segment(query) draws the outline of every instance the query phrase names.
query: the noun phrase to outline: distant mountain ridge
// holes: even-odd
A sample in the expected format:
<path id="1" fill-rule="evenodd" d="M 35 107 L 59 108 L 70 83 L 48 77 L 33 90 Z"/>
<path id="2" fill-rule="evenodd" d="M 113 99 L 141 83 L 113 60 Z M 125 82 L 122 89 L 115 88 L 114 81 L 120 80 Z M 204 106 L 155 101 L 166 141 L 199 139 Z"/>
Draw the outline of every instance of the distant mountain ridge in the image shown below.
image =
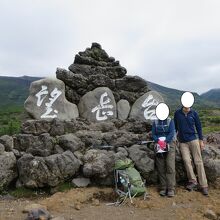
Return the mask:
<path id="1" fill-rule="evenodd" d="M 17 106 L 23 106 L 24 102 L 27 98 L 29 94 L 29 89 L 31 82 L 44 78 L 42 77 L 36 77 L 26 76 L 18 77 L 0 76 L 0 108 L 3 108 L 4 106 L 8 106 L 12 105 Z M 181 106 L 180 103 L 180 97 L 184 91 L 179 90 L 170 88 L 148 81 L 147 81 L 149 88 L 158 92 L 163 96 L 165 101 L 169 106 L 173 110 Z M 197 108 L 220 108 L 220 89 L 212 89 L 205 93 L 200 96 L 196 93 L 193 93 L 195 98 L 195 102 L 194 107 Z"/>
<path id="2" fill-rule="evenodd" d="M 185 91 L 175 89 L 166 87 L 149 81 L 147 81 L 149 88 L 158 92 L 163 96 L 164 100 L 169 106 L 171 109 L 172 110 L 176 109 L 181 106 L 181 99 L 180 101 L 181 96 Z M 215 96 L 213 96 L 213 92 L 207 92 L 202 95 L 196 94 L 198 93 L 193 93 L 195 100 L 195 102 L 193 106 L 195 109 L 199 109 L 206 108 L 206 109 L 211 108 L 220 108 L 220 102 L 217 103 L 215 99 L 217 95 L 219 98 L 220 96 L 215 93 Z"/>
<path id="3" fill-rule="evenodd" d="M 220 88 L 215 88 L 217 89 L 212 89 L 205 93 L 201 94 L 201 97 L 207 100 L 209 100 L 216 103 L 219 107 L 220 105 Z"/>

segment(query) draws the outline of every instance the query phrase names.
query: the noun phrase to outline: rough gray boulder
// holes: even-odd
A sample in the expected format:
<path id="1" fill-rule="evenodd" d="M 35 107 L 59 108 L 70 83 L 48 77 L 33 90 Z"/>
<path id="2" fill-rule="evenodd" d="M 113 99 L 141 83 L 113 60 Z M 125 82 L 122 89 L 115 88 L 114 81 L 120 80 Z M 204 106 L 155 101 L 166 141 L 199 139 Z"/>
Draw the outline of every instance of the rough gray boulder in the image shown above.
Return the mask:
<path id="1" fill-rule="evenodd" d="M 139 135 L 134 133 L 121 130 L 122 131 L 109 132 L 103 133 L 103 139 L 106 144 L 109 145 L 117 147 L 130 146 L 135 144 L 139 142 L 140 140 Z"/>
<path id="2" fill-rule="evenodd" d="M 216 132 L 208 135 L 206 135 L 206 142 L 209 144 L 220 145 L 220 132 Z"/>
<path id="3" fill-rule="evenodd" d="M 107 87 L 113 90 L 115 89 L 115 81 L 107 76 L 106 76 L 102 74 L 93 74 L 95 75 L 90 75 L 88 79 L 90 83 L 89 87 L 90 89 L 94 89 L 98 87 Z"/>
<path id="4" fill-rule="evenodd" d="M 80 166 L 80 162 L 74 155 L 71 151 L 66 151 L 61 154 L 56 154 L 46 157 L 35 157 L 30 154 L 26 154 L 20 158 L 17 162 L 18 169 L 19 173 L 19 179 L 22 184 L 26 187 L 32 188 L 50 186 L 54 187 L 63 182 L 67 179 L 74 176 L 78 171 Z"/>
<path id="5" fill-rule="evenodd" d="M 65 134 L 65 121 L 61 121 L 57 119 L 55 119 L 51 121 L 51 127 L 50 132 L 49 132 L 51 136 L 57 136 Z"/>
<path id="6" fill-rule="evenodd" d="M 84 143 L 86 147 L 98 146 L 102 144 L 103 142 L 103 135 L 101 131 L 93 131 L 81 130 L 75 133 L 75 135 L 79 138 L 80 138 L 83 143 Z"/>
<path id="7" fill-rule="evenodd" d="M 180 183 L 185 184 L 187 181 L 187 176 L 186 171 L 185 169 L 183 160 L 181 154 L 179 147 L 177 145 L 176 150 L 176 158 L 175 162 L 176 176 L 176 181 Z"/>
<path id="8" fill-rule="evenodd" d="M 111 121 L 102 121 L 104 122 L 95 123 L 91 123 L 89 127 L 89 130 L 96 131 L 107 132 L 111 131 L 115 131 L 116 129 L 116 128 L 115 124 Z"/>
<path id="9" fill-rule="evenodd" d="M 15 136 L 14 141 L 14 148 L 20 151 L 21 151 L 32 154 L 32 155 L 37 156 L 45 156 L 43 157 L 53 154 L 54 146 L 56 142 L 54 138 L 49 135 L 48 133 L 45 133 L 38 136 L 35 136 L 31 134 L 19 134 Z"/>
<path id="10" fill-rule="evenodd" d="M 116 126 L 118 129 L 119 130 L 123 130 L 135 133 L 142 135 L 144 135 L 151 131 L 152 126 L 151 123 L 144 121 L 143 121 L 136 119 L 130 119 L 126 120 L 119 120 L 115 121 Z"/>
<path id="11" fill-rule="evenodd" d="M 118 102 L 117 103 L 117 112 L 118 116 L 117 118 L 121 120 L 124 120 L 128 118 L 130 111 L 131 108 L 129 102 L 127 100 L 123 99 L 122 99 Z"/>
<path id="12" fill-rule="evenodd" d="M 60 120 L 55 118 L 50 121 L 44 120 L 28 120 L 23 123 L 22 124 L 21 129 L 21 133 L 24 134 L 32 134 L 36 136 L 38 136 L 41 134 L 46 133 L 50 133 L 51 136 L 58 136 L 62 135 L 66 133 L 73 133 L 80 130 L 87 130 L 91 129 L 89 127 L 90 123 L 86 120 L 82 118 L 73 119 L 70 121 L 66 121 Z"/>
<path id="13" fill-rule="evenodd" d="M 202 154 L 204 162 L 205 171 L 206 171 L 208 181 L 213 185 L 216 187 L 218 186 L 220 189 L 220 145 L 218 144 L 216 145 L 206 145 L 206 147 Z"/>
<path id="14" fill-rule="evenodd" d="M 16 158 L 13 152 L 4 152 L 4 153 L 0 155 L 0 191 L 2 190 L 10 184 L 17 176 L 18 175 L 16 165 Z"/>
<path id="15" fill-rule="evenodd" d="M 83 170 L 83 176 L 90 178 L 91 180 L 92 181 L 99 185 L 112 185 L 114 181 L 113 173 L 115 161 L 119 159 L 126 159 L 127 154 L 126 150 L 124 151 L 120 149 L 118 149 L 116 154 L 114 151 L 92 149 L 87 151 L 83 157 L 83 167 L 82 172 Z"/>
<path id="16" fill-rule="evenodd" d="M 44 133 L 48 133 L 50 131 L 51 127 L 51 122 L 46 120 L 42 120 L 42 119 L 40 120 L 28 120 L 23 123 L 22 124 L 21 129 L 22 133 L 27 134 L 39 135 Z"/>
<path id="17" fill-rule="evenodd" d="M 99 87 L 94 90 L 89 92 L 82 97 L 78 105 L 79 111 L 80 116 L 92 122 L 97 122 L 109 120 L 117 117 L 115 100 L 111 90 L 109 88 L 105 87 Z"/>
<path id="18" fill-rule="evenodd" d="M 143 145 L 134 145 L 129 148 L 128 147 L 129 156 L 132 160 L 134 162 L 135 166 L 137 169 L 146 180 L 149 183 L 156 183 L 157 181 L 157 179 L 155 171 L 155 165 L 154 158 L 150 158 L 152 157 L 153 153 L 147 146 Z M 151 154 L 151 157 L 150 156 Z"/>
<path id="19" fill-rule="evenodd" d="M 155 91 L 150 91 L 145 94 L 138 99 L 136 101 L 133 105 L 131 109 L 130 116 L 128 117 L 145 121 L 155 120 L 156 119 L 156 115 L 155 110 L 157 105 L 161 102 L 163 102 L 163 99 L 161 95 Z"/>
<path id="20" fill-rule="evenodd" d="M 0 155 L 2 155 L 5 151 L 5 146 L 4 145 L 0 143 Z"/>
<path id="21" fill-rule="evenodd" d="M 46 209 L 40 208 L 35 208 L 37 209 L 33 209 L 28 212 L 28 216 L 27 216 L 26 220 L 41 219 L 45 220 L 49 220 L 51 219 L 51 215 L 50 214 Z"/>
<path id="22" fill-rule="evenodd" d="M 63 82 L 61 80 L 55 79 L 45 78 L 47 79 L 42 79 L 31 83 L 30 90 L 30 94 L 24 104 L 25 108 L 29 115 L 35 119 L 45 119 L 50 120 L 54 118 L 58 118 L 62 120 L 70 120 L 78 117 L 78 110 L 76 105 L 71 103 L 66 100 L 65 95 L 65 86 Z"/>
<path id="23" fill-rule="evenodd" d="M 78 178 L 74 178 L 72 181 L 72 184 L 77 187 L 86 187 L 91 184 L 91 182 L 89 178 L 81 177 L 76 177 Z"/>
<path id="24" fill-rule="evenodd" d="M 83 174 L 85 177 L 89 177 L 104 178 L 111 174 L 113 172 L 114 162 L 114 154 L 112 151 L 100 150 L 99 150 L 92 149 L 87 151 L 83 158 L 84 163 L 83 168 Z"/>
<path id="25" fill-rule="evenodd" d="M 140 89 L 143 92 L 148 92 L 147 84 L 146 80 L 145 80 L 138 76 L 125 76 L 125 77 L 118 79 L 115 80 L 116 88 L 119 89 L 123 88 L 123 90 L 133 92 L 140 92 Z"/>
<path id="26" fill-rule="evenodd" d="M 70 150 L 73 153 L 78 150 L 84 148 L 85 144 L 75 135 L 70 133 L 68 134 L 66 134 L 58 137 L 58 143 L 62 149 L 66 150 Z"/>
<path id="27" fill-rule="evenodd" d="M 81 74 L 78 73 L 74 74 L 73 72 L 65 70 L 66 69 L 58 68 L 57 71 L 57 78 L 63 80 L 65 80 L 65 84 L 71 88 L 80 89 L 80 88 L 87 89 L 88 83 L 88 78 L 87 78 Z"/>
<path id="28" fill-rule="evenodd" d="M 13 138 L 11 136 L 7 135 L 4 135 L 0 137 L 0 143 L 4 145 L 5 149 L 5 151 L 9 152 L 13 150 L 14 146 Z"/>

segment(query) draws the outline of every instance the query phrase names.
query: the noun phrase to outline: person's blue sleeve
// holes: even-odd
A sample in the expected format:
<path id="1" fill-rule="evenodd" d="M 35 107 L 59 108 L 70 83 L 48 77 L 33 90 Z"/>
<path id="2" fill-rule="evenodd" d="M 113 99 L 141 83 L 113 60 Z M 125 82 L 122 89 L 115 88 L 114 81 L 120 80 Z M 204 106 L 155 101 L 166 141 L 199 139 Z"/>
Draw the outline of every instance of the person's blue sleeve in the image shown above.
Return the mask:
<path id="1" fill-rule="evenodd" d="M 202 129 L 201 123 L 198 115 L 197 112 L 194 112 L 195 124 L 196 129 L 198 134 L 199 140 L 203 140 Z"/>
<path id="2" fill-rule="evenodd" d="M 166 138 L 166 142 L 169 143 L 173 140 L 175 133 L 175 127 L 174 122 L 172 119 L 170 122 L 169 128 L 169 132 Z"/>
<path id="3" fill-rule="evenodd" d="M 155 122 L 153 122 L 152 129 L 152 137 L 155 142 L 158 142 L 158 136 L 156 134 L 156 126 Z"/>
<path id="4" fill-rule="evenodd" d="M 177 120 L 177 110 L 174 115 L 174 121 L 176 133 L 178 131 Z"/>

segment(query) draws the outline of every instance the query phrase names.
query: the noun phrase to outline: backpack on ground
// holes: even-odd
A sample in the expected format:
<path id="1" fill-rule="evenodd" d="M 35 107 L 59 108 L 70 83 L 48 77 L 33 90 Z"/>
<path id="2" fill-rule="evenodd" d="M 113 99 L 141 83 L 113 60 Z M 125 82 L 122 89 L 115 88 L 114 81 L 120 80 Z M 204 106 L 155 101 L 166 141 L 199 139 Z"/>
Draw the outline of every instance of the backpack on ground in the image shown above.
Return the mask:
<path id="1" fill-rule="evenodd" d="M 125 159 L 127 160 L 117 160 L 115 163 L 114 175 L 115 179 L 115 189 L 116 193 L 120 196 L 121 201 L 116 202 L 117 204 L 121 204 L 129 197 L 132 204 L 132 198 L 136 197 L 134 196 L 139 196 L 144 195 L 144 199 L 146 198 L 147 194 L 145 187 L 145 184 L 141 177 L 140 173 L 135 169 L 133 163 L 130 159 Z"/>

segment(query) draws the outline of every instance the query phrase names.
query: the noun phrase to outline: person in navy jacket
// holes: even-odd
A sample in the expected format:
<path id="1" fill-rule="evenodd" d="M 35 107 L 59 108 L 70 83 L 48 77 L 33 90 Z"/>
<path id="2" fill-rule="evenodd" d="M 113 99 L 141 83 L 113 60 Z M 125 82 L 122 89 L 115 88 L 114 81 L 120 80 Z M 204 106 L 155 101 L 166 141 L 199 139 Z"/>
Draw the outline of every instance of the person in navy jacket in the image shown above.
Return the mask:
<path id="1" fill-rule="evenodd" d="M 197 112 L 191 108 L 191 106 L 187 104 L 186 106 L 184 103 L 184 93 L 181 98 L 183 106 L 175 112 L 174 118 L 176 131 L 177 131 L 177 137 L 180 144 L 179 145 L 182 156 L 186 170 L 188 179 L 188 183 L 186 187 L 188 190 L 192 191 L 193 189 L 197 189 L 199 181 L 200 186 L 203 194 L 208 196 L 208 187 L 207 180 L 202 159 L 201 152 L 204 148 L 204 146 L 201 123 Z M 198 183 L 197 179 L 193 169 L 192 163 L 192 158 L 196 168 L 198 178 Z M 186 102 L 190 100 L 190 94 L 187 94 L 187 98 Z M 193 101 L 194 103 L 194 96 Z"/>

